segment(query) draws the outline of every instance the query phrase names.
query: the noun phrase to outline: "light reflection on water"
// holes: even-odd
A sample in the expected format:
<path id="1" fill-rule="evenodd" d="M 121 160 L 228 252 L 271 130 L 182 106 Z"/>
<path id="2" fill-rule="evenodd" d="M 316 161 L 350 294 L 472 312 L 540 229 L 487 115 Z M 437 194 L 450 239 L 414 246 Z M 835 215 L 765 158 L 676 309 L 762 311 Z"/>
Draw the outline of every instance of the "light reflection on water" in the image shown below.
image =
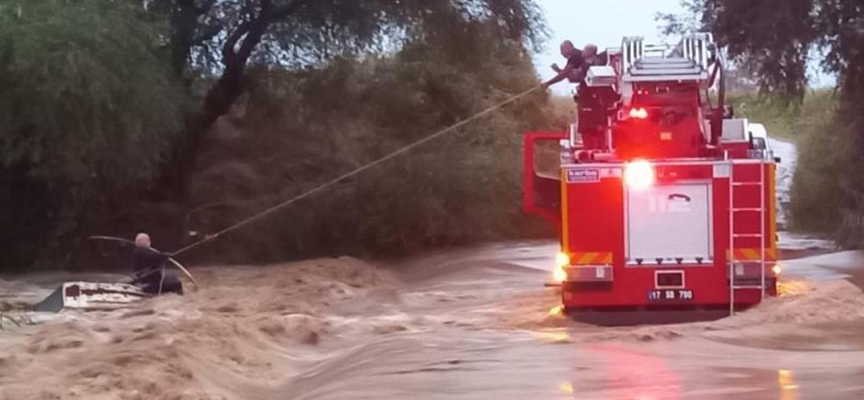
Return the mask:
<path id="1" fill-rule="evenodd" d="M 566 329 L 548 329 L 550 330 L 538 331 L 534 333 L 535 337 L 542 342 L 560 344 L 569 343 L 573 343 L 573 341 L 570 332 Z"/>
<path id="2" fill-rule="evenodd" d="M 778 282 L 778 292 L 781 297 L 786 296 L 793 296 L 804 295 L 810 292 L 812 289 L 811 285 L 808 285 L 806 281 L 799 279 L 783 279 Z"/>
<path id="3" fill-rule="evenodd" d="M 615 394 L 614 398 L 655 400 L 664 399 L 682 399 L 682 381 L 680 375 L 669 367 L 668 360 L 647 352 L 642 352 L 631 347 L 612 344 L 605 345 L 589 346 L 589 350 L 598 354 L 607 360 L 603 364 L 607 366 L 605 373 L 608 378 L 605 383 L 606 388 Z"/>
<path id="4" fill-rule="evenodd" d="M 572 383 L 568 382 L 564 382 L 559 385 L 559 389 L 561 393 L 570 395 L 574 394 L 574 391 Z"/>
<path id="5" fill-rule="evenodd" d="M 799 385 L 795 383 L 794 375 L 792 371 L 784 369 L 780 369 L 778 372 L 778 384 L 780 391 L 780 400 L 797 400 L 798 396 L 797 396 Z"/>

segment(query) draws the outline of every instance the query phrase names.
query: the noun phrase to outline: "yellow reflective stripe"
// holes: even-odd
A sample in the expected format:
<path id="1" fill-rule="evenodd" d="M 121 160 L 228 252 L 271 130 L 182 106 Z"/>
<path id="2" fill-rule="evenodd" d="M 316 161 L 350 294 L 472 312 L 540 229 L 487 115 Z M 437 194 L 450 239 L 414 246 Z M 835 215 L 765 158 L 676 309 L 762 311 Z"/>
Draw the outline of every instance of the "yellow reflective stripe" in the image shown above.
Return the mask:
<path id="1" fill-rule="evenodd" d="M 613 260 L 613 254 L 610 252 L 579 252 L 571 254 L 571 264 L 576 265 L 599 265 L 612 264 Z"/>
<path id="2" fill-rule="evenodd" d="M 759 260 L 761 256 L 758 248 L 754 248 L 738 249 L 736 247 L 734 261 L 752 261 Z M 776 261 L 777 255 L 776 248 L 765 248 L 765 257 L 766 261 Z M 729 254 L 727 250 L 727 259 Z"/>
<path id="3" fill-rule="evenodd" d="M 607 252 L 609 253 L 605 253 L 601 258 L 601 263 L 604 264 L 612 264 L 613 262 L 613 256 L 611 252 Z"/>

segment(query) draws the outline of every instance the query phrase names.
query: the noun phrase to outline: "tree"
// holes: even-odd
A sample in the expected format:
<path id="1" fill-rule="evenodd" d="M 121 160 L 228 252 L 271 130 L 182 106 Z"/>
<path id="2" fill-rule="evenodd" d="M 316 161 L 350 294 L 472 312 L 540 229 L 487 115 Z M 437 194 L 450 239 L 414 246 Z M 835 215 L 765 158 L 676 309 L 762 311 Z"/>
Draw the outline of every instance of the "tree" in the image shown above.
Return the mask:
<path id="1" fill-rule="evenodd" d="M 246 72 L 249 65 L 289 68 L 319 66 L 339 56 L 398 51 L 404 41 L 448 35 L 452 38 L 468 33 L 471 23 L 477 21 L 495 21 L 498 39 L 523 43 L 525 49 L 539 44 L 544 33 L 541 13 L 533 0 L 366 0 L 149 0 L 147 8 L 168 18 L 172 26 L 171 43 L 172 64 L 175 74 L 185 77 L 191 84 L 191 77 L 217 75 L 204 93 L 200 111 L 188 120 L 184 145 L 174 155 L 173 172 L 179 172 L 180 178 L 174 185 L 177 190 L 184 190 L 203 137 L 210 127 L 231 108 L 244 91 Z"/>
<path id="2" fill-rule="evenodd" d="M 838 75 L 839 104 L 836 128 L 824 134 L 839 135 L 831 140 L 838 145 L 824 148 L 829 152 L 821 156 L 832 158 L 838 167 L 841 192 L 832 194 L 843 199 L 838 211 L 844 221 L 856 221 L 845 228 L 854 230 L 855 234 L 845 236 L 861 246 L 864 233 L 864 224 L 859 223 L 864 215 L 864 178 L 860 173 L 864 168 L 864 94 L 864 30 L 864 5 L 858 0 L 688 0 L 683 3 L 697 15 L 703 29 L 712 31 L 720 45 L 726 47 L 732 58 L 751 67 L 759 78 L 761 92 L 780 96 L 788 101 L 800 101 L 808 88 L 807 64 L 816 53 L 823 56 L 821 64 L 824 71 Z M 663 16 L 667 22 L 681 21 L 674 16 Z M 683 24 L 669 25 L 674 28 Z"/>
<path id="3" fill-rule="evenodd" d="M 159 40 L 165 33 L 163 27 L 143 13 L 138 3 L 127 1 L 69 0 L 6 0 L 0 7 L 0 175 L 0 223 L 3 227 L 4 260 L 17 261 L 18 250 L 35 252 L 20 258 L 22 263 L 45 250 L 45 243 L 56 243 L 56 238 L 81 224 L 81 211 L 85 203 L 99 204 L 113 193 L 123 192 L 151 179 L 180 126 L 185 100 L 166 66 Z"/>
<path id="4" fill-rule="evenodd" d="M 407 43 L 423 43 L 467 61 L 461 68 L 483 68 L 472 60 L 475 42 L 468 46 L 461 40 L 476 34 L 482 24 L 486 46 L 508 45 L 527 59 L 528 49 L 539 44 L 544 32 L 541 16 L 533 0 L 149 0 L 1 0 L 0 5 L 0 175 L 0 222 L 3 226 L 1 242 L 20 252 L 19 265 L 45 254 L 43 243 L 57 244 L 95 229 L 121 231 L 141 226 L 130 222 L 140 211 L 126 211 L 140 205 L 175 208 L 185 197 L 203 141 L 215 122 L 228 113 L 252 82 L 248 70 L 294 72 L 331 67 L 338 58 L 361 59 L 399 53 Z M 179 233 L 176 209 L 148 216 L 151 223 Z M 324 99 L 337 97 L 320 95 L 309 100 L 325 107 Z M 154 174 L 165 180 L 153 181 Z"/>
<path id="5" fill-rule="evenodd" d="M 242 99 L 243 111 L 231 112 L 230 124 L 220 124 L 201 157 L 190 190 L 191 204 L 201 204 L 188 219 L 191 230 L 211 233 L 416 141 L 538 84 L 534 66 L 518 42 L 499 41 L 495 24 L 477 22 L 466 27 L 471 34 L 441 31 L 440 36 L 407 42 L 396 55 L 339 59 L 320 69 L 303 71 L 251 69 L 249 96 Z M 341 183 L 314 197 L 282 210 L 264 222 L 208 246 L 207 254 L 195 254 L 219 262 L 272 262 L 288 258 L 324 256 L 334 254 L 388 255 L 442 245 L 462 245 L 482 240 L 512 239 L 546 231 L 521 212 L 521 133 L 533 129 L 560 129 L 567 120 L 554 122 L 546 94 L 538 91 L 503 109 Z M 234 134 L 224 135 L 229 125 Z"/>

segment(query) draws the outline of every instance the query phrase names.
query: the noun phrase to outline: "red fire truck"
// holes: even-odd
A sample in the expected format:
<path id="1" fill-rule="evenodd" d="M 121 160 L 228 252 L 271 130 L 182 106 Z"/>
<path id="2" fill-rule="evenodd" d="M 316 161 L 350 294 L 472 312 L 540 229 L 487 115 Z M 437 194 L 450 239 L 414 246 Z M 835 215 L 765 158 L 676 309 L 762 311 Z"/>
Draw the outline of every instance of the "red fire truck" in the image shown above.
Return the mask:
<path id="1" fill-rule="evenodd" d="M 524 211 L 544 217 L 560 229 L 560 247 L 553 279 L 560 288 L 565 311 L 592 310 L 716 309 L 733 311 L 759 303 L 767 295 L 776 295 L 778 274 L 775 222 L 775 169 L 778 160 L 773 157 L 763 126 L 732 117 L 726 105 L 723 64 L 710 33 L 685 35 L 677 46 L 649 46 L 640 37 L 624 37 L 621 48 L 607 50 L 608 64 L 591 67 L 578 90 L 577 122 L 565 133 L 529 133 L 525 137 Z M 558 167 L 551 171 L 539 167 L 542 155 L 559 154 Z M 542 142 L 553 144 L 544 153 Z"/>

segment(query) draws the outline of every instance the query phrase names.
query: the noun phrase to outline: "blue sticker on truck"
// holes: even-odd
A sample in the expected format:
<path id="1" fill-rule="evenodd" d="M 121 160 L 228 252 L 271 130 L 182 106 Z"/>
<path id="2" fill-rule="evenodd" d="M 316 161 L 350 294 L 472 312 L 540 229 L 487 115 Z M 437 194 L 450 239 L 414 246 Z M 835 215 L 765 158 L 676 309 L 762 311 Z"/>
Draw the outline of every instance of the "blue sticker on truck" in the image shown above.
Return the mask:
<path id="1" fill-rule="evenodd" d="M 567 171 L 567 183 L 591 183 L 600 182 L 600 171 L 597 169 L 571 169 Z"/>

